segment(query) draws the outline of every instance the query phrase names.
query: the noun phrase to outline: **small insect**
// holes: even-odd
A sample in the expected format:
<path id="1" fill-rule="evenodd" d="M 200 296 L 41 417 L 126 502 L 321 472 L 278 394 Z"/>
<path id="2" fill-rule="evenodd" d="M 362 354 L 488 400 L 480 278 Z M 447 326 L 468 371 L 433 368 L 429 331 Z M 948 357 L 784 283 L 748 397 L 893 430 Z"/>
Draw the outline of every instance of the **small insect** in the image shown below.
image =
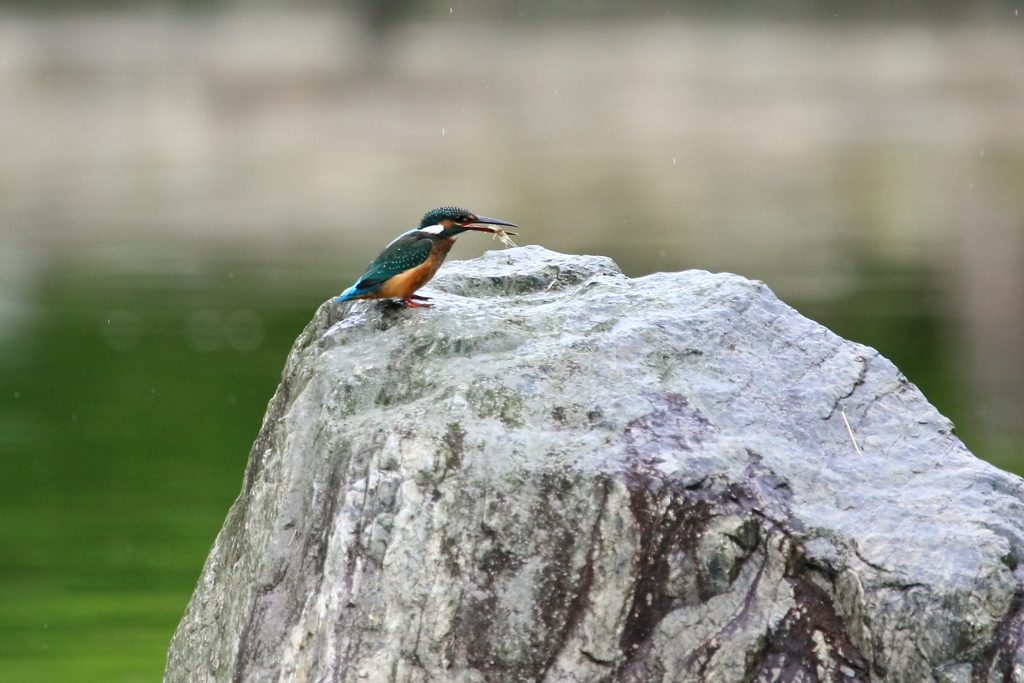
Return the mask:
<path id="1" fill-rule="evenodd" d="M 493 232 L 492 239 L 499 238 L 506 247 L 515 247 L 517 246 L 512 240 L 509 236 L 509 234 L 500 228 L 495 227 Z"/>

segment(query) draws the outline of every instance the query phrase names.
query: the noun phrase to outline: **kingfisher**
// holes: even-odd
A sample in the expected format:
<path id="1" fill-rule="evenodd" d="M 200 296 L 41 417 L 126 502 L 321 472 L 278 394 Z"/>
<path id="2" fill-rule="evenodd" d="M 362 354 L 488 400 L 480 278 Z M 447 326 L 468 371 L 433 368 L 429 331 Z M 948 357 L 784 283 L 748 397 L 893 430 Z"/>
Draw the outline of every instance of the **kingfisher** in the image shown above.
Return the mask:
<path id="1" fill-rule="evenodd" d="M 431 210 L 424 215 L 418 227 L 401 235 L 391 242 L 371 264 L 357 282 L 335 299 L 335 303 L 356 299 L 400 298 L 406 307 L 429 307 L 432 305 L 415 301 L 428 301 L 428 297 L 419 296 L 414 293 L 429 281 L 440 267 L 459 234 L 471 230 L 494 233 L 501 236 L 518 234 L 494 226 L 519 227 L 512 223 L 476 215 L 463 208 L 448 206 Z"/>

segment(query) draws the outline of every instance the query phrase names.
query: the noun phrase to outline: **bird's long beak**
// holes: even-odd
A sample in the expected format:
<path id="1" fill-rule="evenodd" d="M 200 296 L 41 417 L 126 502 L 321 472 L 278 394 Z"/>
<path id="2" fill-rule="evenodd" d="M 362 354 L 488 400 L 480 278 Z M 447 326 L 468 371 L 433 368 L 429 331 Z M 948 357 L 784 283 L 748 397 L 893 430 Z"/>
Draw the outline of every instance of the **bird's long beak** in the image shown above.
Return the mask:
<path id="1" fill-rule="evenodd" d="M 502 226 L 519 227 L 515 224 L 487 217 L 477 216 L 472 222 L 461 224 L 462 228 L 493 233 L 498 232 L 498 229 L 487 227 L 489 225 Z M 517 235 L 517 233 L 508 231 L 502 231 L 509 235 Z"/>

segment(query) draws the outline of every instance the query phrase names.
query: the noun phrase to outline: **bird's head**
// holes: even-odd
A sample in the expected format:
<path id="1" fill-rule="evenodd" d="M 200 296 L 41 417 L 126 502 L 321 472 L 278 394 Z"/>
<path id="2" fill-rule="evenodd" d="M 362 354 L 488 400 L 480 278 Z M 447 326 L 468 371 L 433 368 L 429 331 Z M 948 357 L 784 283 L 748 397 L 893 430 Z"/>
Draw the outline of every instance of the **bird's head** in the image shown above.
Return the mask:
<path id="1" fill-rule="evenodd" d="M 448 206 L 435 209 L 426 213 L 421 221 L 418 230 L 438 235 L 453 236 L 468 230 L 474 230 L 493 233 L 499 232 L 500 227 L 489 227 L 498 226 L 518 227 L 517 225 L 504 221 L 476 215 L 462 208 Z M 502 231 L 512 236 L 518 233 Z"/>

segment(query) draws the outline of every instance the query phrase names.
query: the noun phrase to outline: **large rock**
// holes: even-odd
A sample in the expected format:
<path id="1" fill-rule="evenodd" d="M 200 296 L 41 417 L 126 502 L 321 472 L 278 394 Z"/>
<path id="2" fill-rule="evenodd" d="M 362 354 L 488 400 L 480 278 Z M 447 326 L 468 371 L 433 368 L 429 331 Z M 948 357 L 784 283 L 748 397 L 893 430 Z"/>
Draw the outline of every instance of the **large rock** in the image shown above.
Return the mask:
<path id="1" fill-rule="evenodd" d="M 242 492 L 229 513 L 170 649 L 164 681 L 886 681 L 911 683 L 1022 681 L 1024 494 L 1021 480 L 975 459 L 952 433 L 952 427 L 892 365 L 873 350 L 838 337 L 781 302 L 763 284 L 732 275 L 692 271 L 626 279 L 608 259 L 560 255 L 534 247 L 492 252 L 474 261 L 449 264 L 432 285 L 433 309 L 398 309 L 385 302 L 325 303 L 297 341 L 250 457 Z"/>

